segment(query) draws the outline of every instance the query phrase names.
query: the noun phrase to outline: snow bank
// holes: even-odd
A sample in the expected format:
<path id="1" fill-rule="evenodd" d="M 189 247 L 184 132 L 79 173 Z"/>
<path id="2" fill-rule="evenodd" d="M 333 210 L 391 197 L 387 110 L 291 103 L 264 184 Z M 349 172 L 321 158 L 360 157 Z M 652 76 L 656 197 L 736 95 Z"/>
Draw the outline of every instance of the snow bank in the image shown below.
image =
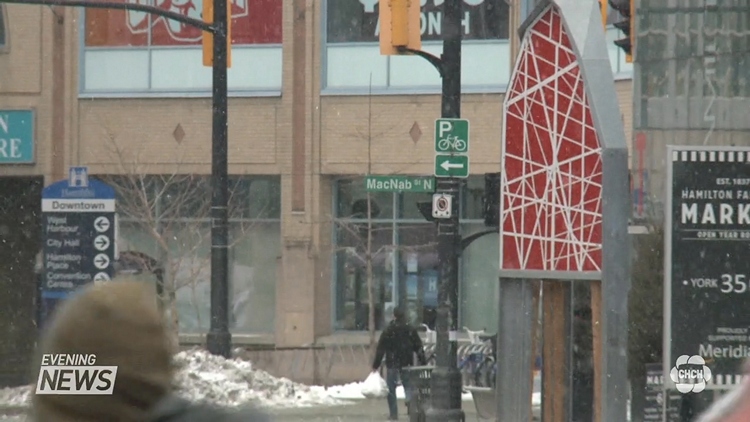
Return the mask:
<path id="1" fill-rule="evenodd" d="M 329 387 L 303 385 L 284 378 L 277 378 L 264 371 L 255 369 L 251 362 L 238 359 L 228 359 L 213 355 L 201 349 L 179 352 L 174 358 L 176 369 L 174 388 L 177 394 L 191 401 L 204 402 L 231 407 L 253 404 L 264 408 L 282 408 L 342 405 L 354 400 L 364 399 L 361 382 Z M 27 407 L 30 403 L 32 386 L 21 387 L 0 389 L 0 407 Z M 541 403 L 541 394 L 534 391 L 532 402 L 538 407 Z M 397 397 L 404 399 L 403 387 L 397 387 Z M 463 393 L 462 398 L 467 401 L 472 401 L 471 393 Z"/>
<path id="2" fill-rule="evenodd" d="M 331 396 L 323 390 L 297 383 L 285 378 L 277 378 L 264 371 L 253 369 L 252 363 L 237 359 L 225 359 L 202 350 L 191 350 L 178 353 L 174 359 L 177 369 L 174 386 L 178 394 L 192 401 L 208 402 L 224 406 L 238 406 L 251 403 L 270 408 L 280 407 L 287 408 L 343 404 L 340 400 Z"/>
<path id="3" fill-rule="evenodd" d="M 8 388 L 4 388 L 0 389 L 0 407 L 25 407 L 31 404 L 31 394 L 32 390 L 31 386 L 20 386 L 22 387 Z"/>
<path id="4" fill-rule="evenodd" d="M 195 349 L 178 353 L 174 358 L 176 369 L 174 388 L 177 394 L 192 401 L 209 403 L 231 407 L 253 404 L 264 408 L 326 406 L 345 404 L 343 401 L 328 394 L 324 389 L 303 385 L 284 378 L 277 378 L 261 370 L 254 369 L 252 363 L 238 359 L 227 359 L 213 355 L 203 350 Z M 21 387 L 0 389 L 0 407 L 25 407 L 30 405 L 32 386 L 22 386 Z"/>

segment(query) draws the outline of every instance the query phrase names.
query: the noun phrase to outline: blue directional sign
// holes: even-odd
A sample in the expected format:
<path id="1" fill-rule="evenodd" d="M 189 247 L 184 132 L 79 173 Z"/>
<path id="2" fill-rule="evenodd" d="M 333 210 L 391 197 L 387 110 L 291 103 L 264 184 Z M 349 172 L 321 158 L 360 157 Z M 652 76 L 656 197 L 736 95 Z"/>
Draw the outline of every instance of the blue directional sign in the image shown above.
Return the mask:
<path id="1" fill-rule="evenodd" d="M 115 192 L 112 187 L 100 181 L 88 178 L 88 173 L 86 167 L 71 167 L 68 179 L 54 183 L 44 188 L 42 192 L 43 256 L 44 271 L 40 289 L 42 302 L 63 298 L 79 287 L 91 282 L 104 282 L 110 280 L 114 274 L 115 232 Z"/>

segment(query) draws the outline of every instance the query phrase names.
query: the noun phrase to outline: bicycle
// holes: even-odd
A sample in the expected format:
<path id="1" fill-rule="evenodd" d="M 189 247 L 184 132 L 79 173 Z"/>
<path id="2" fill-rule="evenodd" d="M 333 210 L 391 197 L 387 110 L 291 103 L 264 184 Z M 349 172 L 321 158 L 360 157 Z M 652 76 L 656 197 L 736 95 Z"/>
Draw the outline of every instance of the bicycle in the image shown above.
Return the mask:
<path id="1" fill-rule="evenodd" d="M 466 346 L 458 363 L 458 368 L 462 375 L 464 385 L 482 386 L 481 369 L 486 358 L 487 352 L 485 343 L 481 339 L 485 332 L 485 330 L 474 331 L 470 330 L 466 327 L 462 327 L 466 331 L 469 337 L 469 345 Z"/>
<path id="2" fill-rule="evenodd" d="M 433 329 L 432 331 L 429 326 L 425 324 L 420 324 L 425 330 L 426 337 L 423 348 L 425 355 L 426 360 L 426 364 L 430 366 L 435 366 L 436 362 L 435 344 L 436 340 L 436 333 Z"/>
<path id="3" fill-rule="evenodd" d="M 493 388 L 495 385 L 497 367 L 496 356 L 496 350 L 497 334 L 492 335 L 481 335 L 480 338 L 489 350 L 484 359 L 477 370 L 480 374 L 480 379 L 482 380 L 483 386 Z"/>
<path id="4" fill-rule="evenodd" d="M 439 140 L 437 146 L 439 150 L 448 150 L 452 149 L 458 152 L 462 152 L 466 150 L 467 146 L 466 140 L 460 139 L 456 136 L 450 136 L 450 135 L 445 138 Z"/>

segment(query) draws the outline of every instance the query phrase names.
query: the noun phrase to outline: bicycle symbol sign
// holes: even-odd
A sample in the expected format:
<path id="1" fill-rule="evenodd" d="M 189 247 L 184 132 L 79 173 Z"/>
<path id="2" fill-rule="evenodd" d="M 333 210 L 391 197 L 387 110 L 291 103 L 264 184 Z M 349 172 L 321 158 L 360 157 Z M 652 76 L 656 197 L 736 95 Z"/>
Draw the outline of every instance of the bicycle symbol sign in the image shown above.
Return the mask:
<path id="1" fill-rule="evenodd" d="M 435 125 L 435 151 L 439 153 L 455 153 L 464 154 L 468 153 L 469 131 L 469 124 L 468 120 L 458 119 L 437 119 Z"/>

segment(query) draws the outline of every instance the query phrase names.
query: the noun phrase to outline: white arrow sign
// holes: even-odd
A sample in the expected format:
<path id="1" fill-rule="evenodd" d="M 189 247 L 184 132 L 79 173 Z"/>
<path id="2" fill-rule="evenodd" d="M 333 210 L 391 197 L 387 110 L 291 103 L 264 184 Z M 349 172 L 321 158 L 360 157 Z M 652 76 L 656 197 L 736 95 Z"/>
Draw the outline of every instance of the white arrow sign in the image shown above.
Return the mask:
<path id="1" fill-rule="evenodd" d="M 109 265 L 110 261 L 109 257 L 105 254 L 102 253 L 95 256 L 93 262 L 96 268 L 101 269 L 106 269 Z"/>
<path id="2" fill-rule="evenodd" d="M 104 235 L 97 235 L 94 241 L 94 247 L 99 251 L 104 251 L 109 247 L 110 243 L 110 241 L 108 237 Z"/>
<path id="3" fill-rule="evenodd" d="M 93 280 L 95 283 L 99 283 L 103 282 L 110 281 L 110 278 L 108 274 L 104 272 L 99 272 L 94 276 Z"/>
<path id="4" fill-rule="evenodd" d="M 447 160 L 440 164 L 440 165 L 444 170 L 448 171 L 453 168 L 458 169 L 463 168 L 465 164 L 459 163 L 452 163 L 448 160 Z"/>
<path id="5" fill-rule="evenodd" d="M 102 216 L 95 218 L 94 225 L 95 230 L 100 233 L 107 231 L 107 230 L 110 226 L 110 222 L 108 218 L 103 216 Z"/>

